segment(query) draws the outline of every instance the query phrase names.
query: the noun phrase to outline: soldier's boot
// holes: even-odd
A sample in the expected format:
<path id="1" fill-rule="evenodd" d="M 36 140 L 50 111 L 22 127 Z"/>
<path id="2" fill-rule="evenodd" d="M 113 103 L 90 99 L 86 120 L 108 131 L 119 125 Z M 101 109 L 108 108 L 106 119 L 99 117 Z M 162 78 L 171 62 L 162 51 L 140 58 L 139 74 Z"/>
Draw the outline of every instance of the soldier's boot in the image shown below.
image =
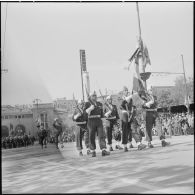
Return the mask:
<path id="1" fill-rule="evenodd" d="M 124 152 L 128 152 L 128 148 L 126 147 L 124 147 Z"/>
<path id="2" fill-rule="evenodd" d="M 106 151 L 107 150 L 102 150 L 102 156 L 110 155 L 110 152 Z"/>
<path id="3" fill-rule="evenodd" d="M 96 157 L 96 152 L 94 151 L 92 151 L 92 157 Z"/>
<path id="4" fill-rule="evenodd" d="M 112 147 L 112 145 L 109 149 L 109 151 L 114 151 Z"/>
<path id="5" fill-rule="evenodd" d="M 134 148 L 134 145 L 133 147 L 132 142 L 129 147 L 130 148 Z"/>
<path id="6" fill-rule="evenodd" d="M 142 150 L 146 148 L 146 145 L 141 143 L 142 144 L 138 145 L 138 150 Z"/>
<path id="7" fill-rule="evenodd" d="M 83 157 L 83 154 L 81 150 L 79 153 L 80 158 L 82 155 Z"/>
<path id="8" fill-rule="evenodd" d="M 165 140 L 162 140 L 161 145 L 162 143 L 162 147 L 165 147 L 170 145 L 170 142 L 166 142 Z"/>
<path id="9" fill-rule="evenodd" d="M 87 155 L 90 155 L 92 153 L 88 148 L 87 151 Z"/>
<path id="10" fill-rule="evenodd" d="M 116 145 L 116 147 L 115 148 L 120 150 L 124 149 L 119 145 Z"/>
<path id="11" fill-rule="evenodd" d="M 148 144 L 149 149 L 150 148 L 154 148 L 154 147 L 151 143 L 150 141 Z"/>

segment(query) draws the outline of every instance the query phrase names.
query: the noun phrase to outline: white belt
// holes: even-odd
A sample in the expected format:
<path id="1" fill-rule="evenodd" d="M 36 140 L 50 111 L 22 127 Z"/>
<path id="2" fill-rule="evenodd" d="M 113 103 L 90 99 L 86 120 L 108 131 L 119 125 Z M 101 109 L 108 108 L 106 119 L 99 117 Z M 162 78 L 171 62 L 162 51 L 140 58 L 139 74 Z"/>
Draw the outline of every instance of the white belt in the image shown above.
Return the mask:
<path id="1" fill-rule="evenodd" d="M 76 124 L 86 124 L 86 121 L 82 121 L 84 122 L 76 122 Z"/>
<path id="2" fill-rule="evenodd" d="M 105 119 L 116 119 L 116 116 L 107 118 Z"/>
<path id="3" fill-rule="evenodd" d="M 100 118 L 100 115 L 90 115 L 92 116 L 88 116 L 88 118 Z"/>

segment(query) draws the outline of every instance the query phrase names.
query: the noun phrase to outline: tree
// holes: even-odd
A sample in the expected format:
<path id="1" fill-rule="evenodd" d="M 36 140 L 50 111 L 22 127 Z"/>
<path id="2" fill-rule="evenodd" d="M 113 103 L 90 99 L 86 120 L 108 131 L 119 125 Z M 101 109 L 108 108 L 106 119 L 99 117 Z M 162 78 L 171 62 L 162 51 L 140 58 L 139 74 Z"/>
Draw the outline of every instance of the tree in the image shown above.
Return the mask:
<path id="1" fill-rule="evenodd" d="M 179 105 L 184 104 L 185 100 L 186 92 L 186 88 L 184 80 L 184 77 L 182 76 L 178 77 L 177 77 L 175 81 L 175 86 L 172 92 L 172 95 L 171 95 L 175 105 Z M 189 96 L 190 96 L 192 100 L 194 97 L 194 92 L 193 85 L 194 87 L 193 80 L 194 80 L 193 77 L 189 77 L 186 82 L 187 88 L 188 97 Z"/>

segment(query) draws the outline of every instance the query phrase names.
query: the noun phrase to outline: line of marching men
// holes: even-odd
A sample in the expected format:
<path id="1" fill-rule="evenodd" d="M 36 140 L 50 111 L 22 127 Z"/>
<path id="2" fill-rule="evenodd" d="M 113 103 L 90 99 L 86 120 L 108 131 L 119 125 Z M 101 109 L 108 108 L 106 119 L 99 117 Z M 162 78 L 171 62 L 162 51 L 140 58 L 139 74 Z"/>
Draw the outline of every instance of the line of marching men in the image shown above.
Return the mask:
<path id="1" fill-rule="evenodd" d="M 3 137 L 2 140 L 2 146 L 4 149 L 8 149 L 22 147 L 28 147 L 30 145 L 34 145 L 35 137 L 30 135 L 24 134 L 26 135 L 19 136 L 15 135 L 17 136 L 11 136 Z"/>
<path id="2" fill-rule="evenodd" d="M 126 153 L 128 150 L 127 144 L 129 141 L 130 145 L 129 149 L 133 147 L 132 142 L 132 138 L 134 138 L 137 145 L 138 150 L 142 150 L 147 147 L 146 145 L 142 143 L 142 136 L 140 131 L 138 122 L 136 118 L 136 108 L 133 103 L 132 95 L 129 94 L 127 87 L 123 87 L 123 98 L 122 102 L 120 106 L 121 112 L 121 119 L 119 116 L 117 108 L 112 102 L 112 97 L 108 95 L 106 99 L 107 104 L 106 106 L 101 103 L 97 101 L 97 95 L 95 91 L 89 95 L 88 100 L 86 103 L 81 100 L 80 99 L 72 117 L 78 127 L 76 130 L 76 147 L 79 152 L 79 156 L 83 156 L 83 152 L 82 139 L 84 136 L 85 145 L 87 149 L 87 155 L 92 155 L 92 157 L 96 157 L 96 132 L 98 137 L 99 146 L 102 152 L 102 156 L 110 155 L 110 152 L 113 151 L 112 141 L 112 137 L 114 129 L 118 129 L 118 131 L 115 130 L 115 135 L 114 137 L 117 142 L 116 149 L 125 151 Z M 148 147 L 153 148 L 152 142 L 152 137 L 153 117 L 155 109 L 153 108 L 154 102 L 151 103 L 146 100 L 143 103 L 143 107 L 146 112 L 145 116 L 146 120 L 146 140 L 148 141 Z M 162 141 L 162 146 L 166 146 L 171 143 L 165 141 L 165 137 L 163 133 L 159 131 L 159 136 Z M 106 118 L 106 136 L 103 128 L 103 123 L 102 118 Z M 106 140 L 107 136 L 108 146 L 109 151 L 107 151 Z M 122 129 L 122 136 L 120 136 L 120 132 Z M 157 127 L 161 124 L 157 122 Z M 123 147 L 120 145 L 122 140 Z"/>

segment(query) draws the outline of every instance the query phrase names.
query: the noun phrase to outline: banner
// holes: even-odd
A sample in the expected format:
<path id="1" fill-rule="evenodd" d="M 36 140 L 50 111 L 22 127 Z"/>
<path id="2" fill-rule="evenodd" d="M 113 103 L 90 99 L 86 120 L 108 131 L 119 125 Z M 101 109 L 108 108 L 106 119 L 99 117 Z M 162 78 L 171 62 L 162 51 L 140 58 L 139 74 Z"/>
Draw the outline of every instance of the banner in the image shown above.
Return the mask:
<path id="1" fill-rule="evenodd" d="M 83 72 L 87 71 L 86 64 L 86 59 L 85 50 L 80 50 L 80 58 L 81 68 Z"/>

